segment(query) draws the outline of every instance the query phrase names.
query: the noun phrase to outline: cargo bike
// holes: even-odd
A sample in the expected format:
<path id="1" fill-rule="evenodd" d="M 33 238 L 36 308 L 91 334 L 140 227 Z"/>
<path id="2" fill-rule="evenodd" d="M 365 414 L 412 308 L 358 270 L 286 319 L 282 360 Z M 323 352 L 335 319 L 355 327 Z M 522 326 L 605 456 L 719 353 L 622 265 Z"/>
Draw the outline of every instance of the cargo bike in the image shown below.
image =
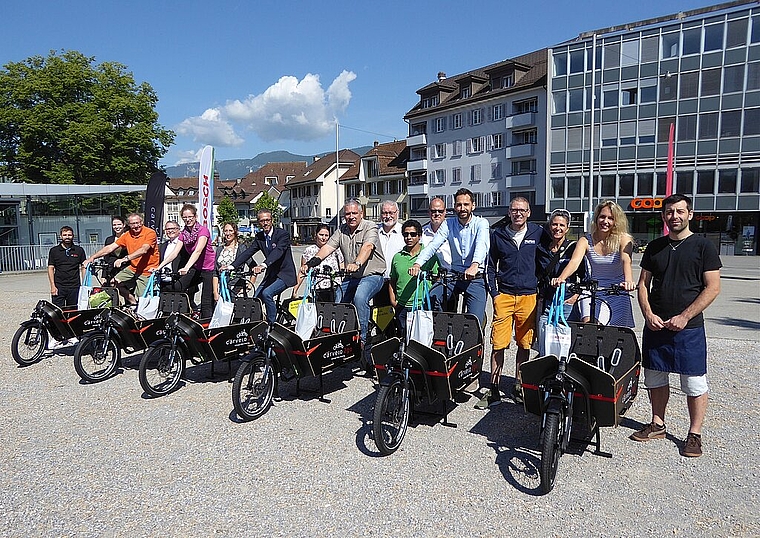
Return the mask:
<path id="1" fill-rule="evenodd" d="M 158 397 L 166 395 L 177 389 L 185 372 L 187 360 L 196 365 L 210 362 L 213 377 L 216 361 L 225 361 L 229 371 L 232 359 L 243 358 L 263 339 L 267 327 L 262 300 L 244 295 L 236 296 L 228 295 L 229 303 L 232 303 L 232 313 L 228 324 L 214 326 L 211 319 L 195 319 L 186 313 L 174 312 L 166 318 L 162 337 L 149 344 L 139 363 L 139 381 L 146 394 L 151 397 Z M 251 272 L 236 272 L 223 280 L 231 282 L 237 277 L 249 276 Z"/>
<path id="2" fill-rule="evenodd" d="M 635 333 L 629 328 L 597 324 L 592 313 L 591 323 L 566 322 L 570 328 L 571 345 L 567 356 L 546 355 L 525 362 L 520 367 L 525 411 L 541 417 L 539 441 L 541 453 L 539 474 L 542 493 L 548 493 L 554 487 L 560 456 L 566 452 L 571 441 L 595 447 L 594 454 L 609 457 L 613 455 L 601 450 L 600 427 L 617 427 L 637 395 L 641 360 L 641 353 Z M 591 298 L 591 312 L 596 312 L 597 294 L 619 294 L 628 293 L 618 287 L 599 288 L 594 281 L 581 284 L 568 285 L 568 290 Z M 576 424 L 585 427 L 585 435 L 580 438 L 571 437 Z"/>
<path id="3" fill-rule="evenodd" d="M 39 300 L 31 314 L 29 320 L 22 322 L 12 338 L 11 351 L 13 359 L 21 366 L 29 366 L 41 360 L 51 340 L 60 343 L 81 337 L 98 326 L 98 318 L 109 305 L 119 303 L 119 294 L 115 288 L 104 286 L 93 288 L 99 295 L 90 297 L 90 308 L 78 310 L 76 306 L 69 306 L 61 308 L 46 300 Z M 89 275 L 97 275 L 97 271 L 105 268 L 107 264 L 91 264 L 87 269 Z"/>
<path id="4" fill-rule="evenodd" d="M 442 417 L 442 425 L 457 427 L 448 421 L 449 402 L 479 378 L 483 362 L 483 336 L 479 320 L 474 314 L 443 312 L 429 312 L 425 315 L 432 320 L 432 333 L 427 341 L 422 342 L 412 338 L 406 344 L 404 339 L 395 337 L 374 346 L 371 351 L 379 386 L 373 413 L 373 439 L 379 451 L 384 455 L 392 454 L 401 446 L 416 406 L 440 404 L 440 412 L 433 415 Z M 431 278 L 421 274 L 420 280 Z M 417 410 L 418 414 L 431 414 Z"/>
<path id="5" fill-rule="evenodd" d="M 298 323 L 287 325 L 277 322 L 265 327 L 259 345 L 246 357 L 236 373 L 232 390 L 232 403 L 237 414 L 243 421 L 252 421 L 264 415 L 270 408 L 278 389 L 279 380 L 288 381 L 296 378 L 296 396 L 300 397 L 302 379 L 315 376 L 319 381 L 318 395 L 320 400 L 325 402 L 323 375 L 339 366 L 359 359 L 362 353 L 358 318 L 355 305 L 342 303 L 316 302 L 314 306 L 316 313 L 316 322 L 305 339 L 297 333 Z M 329 273 L 318 273 L 314 268 L 307 273 L 311 283 L 306 287 L 312 293 L 320 279 L 334 277 Z"/>
<path id="6" fill-rule="evenodd" d="M 149 279 L 148 286 L 153 286 L 158 293 L 159 301 L 157 316 L 149 319 L 143 318 L 132 308 L 111 307 L 103 310 L 96 319 L 96 327 L 82 338 L 74 350 L 74 366 L 77 373 L 83 381 L 91 383 L 99 382 L 110 378 L 122 362 L 122 354 L 136 353 L 147 349 L 151 343 L 164 337 L 164 329 L 170 313 L 179 313 L 191 315 L 192 311 L 188 295 L 180 292 L 158 292 L 162 281 L 176 279 L 179 275 L 170 271 L 163 271 L 160 276 Z"/>

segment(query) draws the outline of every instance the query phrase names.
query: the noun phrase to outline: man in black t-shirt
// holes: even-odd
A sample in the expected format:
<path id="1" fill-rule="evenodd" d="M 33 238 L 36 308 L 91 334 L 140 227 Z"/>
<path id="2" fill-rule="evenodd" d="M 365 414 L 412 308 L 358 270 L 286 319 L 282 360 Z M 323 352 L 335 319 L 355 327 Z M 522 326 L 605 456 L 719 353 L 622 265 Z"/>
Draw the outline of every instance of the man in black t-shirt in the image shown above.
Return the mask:
<path id="1" fill-rule="evenodd" d="M 720 292 L 720 260 L 716 247 L 708 240 L 689 231 L 689 221 L 693 218 L 692 201 L 682 194 L 674 194 L 664 199 L 662 217 L 669 230 L 668 235 L 649 242 L 641 261 L 642 270 L 638 284 L 638 300 L 646 322 L 642 338 L 644 384 L 648 390 L 652 409 L 652 422 L 630 436 L 633 441 L 645 441 L 664 438 L 667 434 L 664 419 L 670 392 L 669 373 L 680 373 L 681 389 L 686 394 L 690 423 L 689 432 L 682 449 L 682 456 L 697 457 L 702 455 L 701 429 L 708 402 L 707 367 L 707 352 L 703 312 L 714 300 Z"/>
<path id="2" fill-rule="evenodd" d="M 52 303 L 60 307 L 77 304 L 78 294 L 84 269 L 83 263 L 86 258 L 86 254 L 80 246 L 74 245 L 73 241 L 74 233 L 72 228 L 64 225 L 60 230 L 61 244 L 51 248 L 48 257 L 48 273 L 50 284 Z"/>

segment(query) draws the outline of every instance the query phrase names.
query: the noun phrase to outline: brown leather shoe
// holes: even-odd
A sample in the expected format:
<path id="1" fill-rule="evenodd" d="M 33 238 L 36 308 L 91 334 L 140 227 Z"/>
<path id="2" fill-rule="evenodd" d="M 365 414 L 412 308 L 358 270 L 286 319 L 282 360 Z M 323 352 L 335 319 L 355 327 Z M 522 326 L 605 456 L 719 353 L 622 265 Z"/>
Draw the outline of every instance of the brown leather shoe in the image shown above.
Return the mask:
<path id="1" fill-rule="evenodd" d="M 657 425 L 652 422 L 642 429 L 630 435 L 629 439 L 639 442 L 644 442 L 655 439 L 663 439 L 666 435 L 666 425 Z"/>
<path id="2" fill-rule="evenodd" d="M 684 446 L 682 450 L 682 455 L 686 457 L 698 457 L 703 454 L 702 449 L 702 444 L 701 435 L 689 433 L 685 441 Z"/>

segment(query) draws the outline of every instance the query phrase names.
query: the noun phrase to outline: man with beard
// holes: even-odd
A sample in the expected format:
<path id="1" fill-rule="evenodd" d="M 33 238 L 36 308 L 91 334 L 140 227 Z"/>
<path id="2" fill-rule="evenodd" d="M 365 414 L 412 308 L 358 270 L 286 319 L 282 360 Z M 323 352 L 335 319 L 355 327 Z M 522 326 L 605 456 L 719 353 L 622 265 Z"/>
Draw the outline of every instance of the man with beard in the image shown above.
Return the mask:
<path id="1" fill-rule="evenodd" d="M 714 300 L 720 292 L 720 274 L 721 262 L 716 248 L 709 240 L 690 231 L 689 224 L 693 217 L 692 200 L 683 194 L 673 194 L 663 201 L 662 217 L 669 230 L 669 234 L 649 242 L 640 264 L 642 269 L 638 284 L 638 299 L 645 322 L 642 339 L 642 362 L 644 369 L 644 383 L 649 392 L 652 414 L 651 423 L 630 436 L 632 440 L 641 442 L 666 438 L 665 413 L 670 394 L 669 373 L 679 373 L 681 390 L 686 394 L 690 425 L 681 453 L 687 457 L 698 457 L 702 455 L 701 429 L 708 402 L 708 387 L 706 378 L 707 348 L 703 312 Z"/>
<path id="2" fill-rule="evenodd" d="M 438 250 L 444 243 L 448 243 L 452 258 L 451 269 L 462 274 L 462 279 L 447 284 L 448 305 L 444 305 L 444 310 L 454 312 L 460 296 L 464 296 L 465 311 L 478 317 L 482 330 L 485 323 L 486 291 L 484 273 L 490 244 L 489 225 L 486 219 L 473 214 L 475 206 L 473 193 L 464 187 L 455 192 L 455 217 L 448 217 L 441 225 L 432 241 L 422 251 L 408 272 L 412 276 L 417 276 L 421 268 Z"/>
<path id="3" fill-rule="evenodd" d="M 68 226 L 63 226 L 60 230 L 61 243 L 51 248 L 48 257 L 48 274 L 50 285 L 52 303 L 62 308 L 67 305 L 77 305 L 79 289 L 84 271 L 83 264 L 87 256 L 81 246 L 73 244 L 74 230 Z"/>

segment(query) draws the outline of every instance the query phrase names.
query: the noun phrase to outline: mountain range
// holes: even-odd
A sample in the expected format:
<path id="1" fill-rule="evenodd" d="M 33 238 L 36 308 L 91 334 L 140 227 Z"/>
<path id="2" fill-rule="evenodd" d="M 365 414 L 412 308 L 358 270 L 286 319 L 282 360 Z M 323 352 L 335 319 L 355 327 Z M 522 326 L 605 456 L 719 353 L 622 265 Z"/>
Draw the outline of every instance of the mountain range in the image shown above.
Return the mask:
<path id="1" fill-rule="evenodd" d="M 269 162 L 289 162 L 304 161 L 309 165 L 313 163 L 314 157 L 294 154 L 284 150 L 261 153 L 251 159 L 238 159 L 215 161 L 215 169 L 219 174 L 220 180 L 242 178 L 251 172 L 257 170 Z M 168 177 L 190 177 L 197 176 L 199 168 L 199 162 L 191 162 L 165 168 Z M 363 155 L 373 147 L 371 145 L 351 149 L 359 155 Z M 317 156 L 321 157 L 333 152 L 326 152 Z"/>

